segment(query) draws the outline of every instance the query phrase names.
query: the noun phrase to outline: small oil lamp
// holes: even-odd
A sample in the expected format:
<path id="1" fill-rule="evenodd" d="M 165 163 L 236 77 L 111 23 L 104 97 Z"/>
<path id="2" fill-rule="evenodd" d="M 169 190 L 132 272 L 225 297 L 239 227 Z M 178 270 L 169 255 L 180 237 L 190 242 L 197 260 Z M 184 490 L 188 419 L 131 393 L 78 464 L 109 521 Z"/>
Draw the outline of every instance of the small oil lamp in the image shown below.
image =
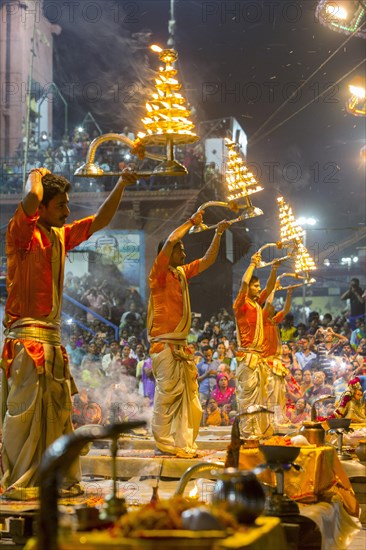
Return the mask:
<path id="1" fill-rule="evenodd" d="M 194 486 L 191 491 L 190 491 L 188 496 L 190 500 L 195 501 L 197 501 L 199 499 L 198 490 L 197 484 L 195 482 Z"/>

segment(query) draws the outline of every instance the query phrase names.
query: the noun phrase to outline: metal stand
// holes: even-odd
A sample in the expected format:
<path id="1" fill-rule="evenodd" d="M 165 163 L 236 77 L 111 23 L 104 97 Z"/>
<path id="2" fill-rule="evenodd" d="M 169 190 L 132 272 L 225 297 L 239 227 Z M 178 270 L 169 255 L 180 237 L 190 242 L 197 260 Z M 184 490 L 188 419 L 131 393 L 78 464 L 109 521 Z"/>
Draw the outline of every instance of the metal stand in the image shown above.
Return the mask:
<path id="1" fill-rule="evenodd" d="M 116 462 L 118 447 L 118 441 L 119 433 L 112 438 L 111 446 L 112 468 L 112 476 L 113 484 L 112 493 L 105 497 L 105 504 L 102 509 L 99 515 L 100 519 L 104 521 L 108 521 L 109 520 L 114 521 L 127 512 L 126 502 L 124 498 L 117 498 L 117 467 Z"/>
<path id="2" fill-rule="evenodd" d="M 347 430 L 343 428 L 339 428 L 334 431 L 337 435 L 337 455 L 340 460 L 349 460 L 352 458 L 350 454 L 345 451 L 343 451 L 343 436 L 344 434 Z"/>
<path id="3" fill-rule="evenodd" d="M 265 515 L 280 517 L 290 515 L 295 515 L 299 514 L 299 508 L 296 502 L 287 496 L 284 491 L 284 472 L 292 467 L 292 464 L 286 464 L 282 465 L 274 464 L 266 464 L 275 474 L 276 478 L 276 488 L 270 488 L 270 493 L 266 499 L 264 511 Z"/>

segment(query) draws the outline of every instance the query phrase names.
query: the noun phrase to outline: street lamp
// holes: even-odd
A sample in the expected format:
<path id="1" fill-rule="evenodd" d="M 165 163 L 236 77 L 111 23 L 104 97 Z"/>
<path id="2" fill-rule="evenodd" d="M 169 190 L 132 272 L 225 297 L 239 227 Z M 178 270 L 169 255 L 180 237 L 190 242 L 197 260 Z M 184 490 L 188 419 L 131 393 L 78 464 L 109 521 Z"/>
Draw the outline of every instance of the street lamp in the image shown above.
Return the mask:
<path id="1" fill-rule="evenodd" d="M 296 222 L 304 229 L 303 242 L 305 249 L 307 246 L 307 232 L 306 227 L 313 227 L 316 225 L 317 221 L 314 217 L 301 217 L 296 220 Z M 305 325 L 307 320 L 306 315 L 306 288 L 304 285 L 302 288 L 302 311 L 303 321 Z"/>

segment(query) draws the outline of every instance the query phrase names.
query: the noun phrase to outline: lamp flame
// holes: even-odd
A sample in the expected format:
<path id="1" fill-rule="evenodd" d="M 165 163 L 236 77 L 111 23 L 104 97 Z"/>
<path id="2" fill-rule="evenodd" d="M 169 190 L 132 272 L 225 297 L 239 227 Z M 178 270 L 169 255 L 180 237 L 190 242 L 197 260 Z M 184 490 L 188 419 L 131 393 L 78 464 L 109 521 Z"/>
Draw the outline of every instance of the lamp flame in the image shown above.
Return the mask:
<path id="1" fill-rule="evenodd" d="M 198 500 L 198 488 L 196 484 L 196 482 L 193 488 L 189 493 L 189 498 L 193 500 Z"/>

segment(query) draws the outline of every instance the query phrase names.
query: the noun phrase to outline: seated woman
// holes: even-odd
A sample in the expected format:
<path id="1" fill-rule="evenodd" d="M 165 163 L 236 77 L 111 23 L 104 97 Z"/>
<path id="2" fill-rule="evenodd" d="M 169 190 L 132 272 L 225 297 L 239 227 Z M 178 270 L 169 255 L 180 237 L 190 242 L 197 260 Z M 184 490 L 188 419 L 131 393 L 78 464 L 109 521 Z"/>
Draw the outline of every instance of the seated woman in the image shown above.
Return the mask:
<path id="1" fill-rule="evenodd" d="M 225 426 L 229 425 L 229 418 L 227 414 L 224 409 L 219 407 L 216 400 L 212 397 L 207 400 L 205 409 L 203 417 L 203 426 Z"/>
<path id="2" fill-rule="evenodd" d="M 348 383 L 348 389 L 342 394 L 338 408 L 335 411 L 335 416 L 339 418 L 350 418 L 353 422 L 362 423 L 366 422 L 365 402 L 363 398 L 362 388 L 360 380 L 357 376 Z"/>
<path id="3" fill-rule="evenodd" d="M 294 413 L 295 408 L 295 404 L 299 398 L 303 397 L 299 384 L 290 372 L 285 376 L 286 388 L 286 417 Z"/>
<path id="4" fill-rule="evenodd" d="M 304 398 L 300 397 L 296 402 L 293 410 L 289 410 L 287 415 L 291 423 L 298 424 L 310 420 L 310 411 L 308 406 Z"/>
<path id="5" fill-rule="evenodd" d="M 226 405 L 232 405 L 235 397 L 235 387 L 229 387 L 229 376 L 225 373 L 221 373 L 217 375 L 216 381 L 216 385 L 211 394 L 211 398 L 215 399 L 218 405 L 222 407 Z"/>

